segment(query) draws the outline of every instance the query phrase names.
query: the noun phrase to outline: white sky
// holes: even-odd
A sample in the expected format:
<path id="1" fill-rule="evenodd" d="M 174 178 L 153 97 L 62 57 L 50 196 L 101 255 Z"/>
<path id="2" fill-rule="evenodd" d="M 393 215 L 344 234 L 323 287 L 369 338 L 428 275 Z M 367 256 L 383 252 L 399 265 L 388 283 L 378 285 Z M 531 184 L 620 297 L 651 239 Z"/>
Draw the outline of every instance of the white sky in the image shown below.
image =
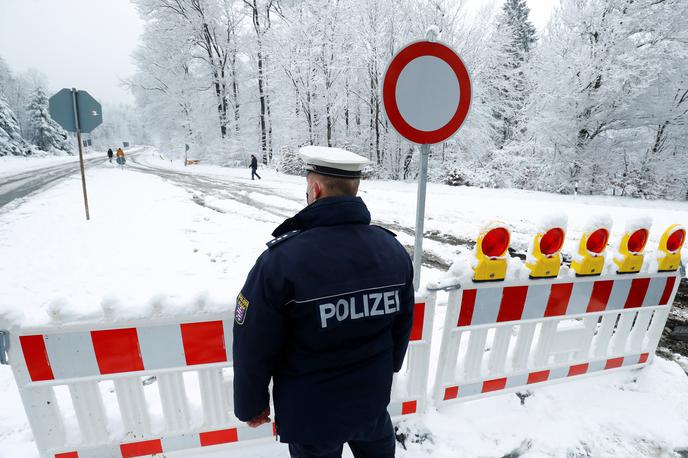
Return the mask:
<path id="1" fill-rule="evenodd" d="M 64 87 L 75 87 L 89 91 L 101 103 L 130 103 L 134 100 L 126 88 L 120 86 L 120 80 L 131 75 L 135 69 L 130 55 L 135 48 L 142 30 L 142 23 L 134 6 L 127 0 L 0 0 L 0 53 L 14 73 L 20 73 L 30 68 L 35 68 L 47 76 L 51 89 L 58 90 Z"/>
<path id="2" fill-rule="evenodd" d="M 132 103 L 133 99 L 128 90 L 120 85 L 121 80 L 132 75 L 135 69 L 130 56 L 138 42 L 143 26 L 134 6 L 127 0 L 0 0 L 0 54 L 7 62 L 14 73 L 20 73 L 30 68 L 35 68 L 46 75 L 52 90 L 58 90 L 64 87 L 75 87 L 89 91 L 95 98 L 103 103 Z M 537 29 L 542 30 L 558 0 L 527 0 L 531 11 L 531 19 Z M 477 6 L 486 0 L 467 0 Z M 501 0 L 487 0 L 494 1 L 501 5 Z"/>

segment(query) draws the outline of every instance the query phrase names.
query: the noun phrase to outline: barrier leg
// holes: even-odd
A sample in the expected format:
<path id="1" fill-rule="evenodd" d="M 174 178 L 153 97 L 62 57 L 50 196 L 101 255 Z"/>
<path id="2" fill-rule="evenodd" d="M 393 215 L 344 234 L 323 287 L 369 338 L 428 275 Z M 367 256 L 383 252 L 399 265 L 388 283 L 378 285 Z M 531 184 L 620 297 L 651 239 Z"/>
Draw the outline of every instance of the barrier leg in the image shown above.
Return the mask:
<path id="1" fill-rule="evenodd" d="M 594 342 L 594 357 L 600 359 L 608 357 L 608 346 L 619 314 L 608 314 L 603 316 L 601 324 Z"/>
<path id="2" fill-rule="evenodd" d="M 630 350 L 637 353 L 641 352 L 644 338 L 647 336 L 650 321 L 653 314 L 653 310 L 641 310 L 638 315 L 630 335 Z"/>
<path id="3" fill-rule="evenodd" d="M 581 344 L 578 351 L 574 352 L 574 360 L 579 361 L 589 361 L 592 342 L 597 326 L 600 317 L 596 315 L 594 316 L 586 316 L 583 320 L 584 331 L 581 337 Z"/>
<path id="4" fill-rule="evenodd" d="M 408 385 L 408 389 L 410 396 L 424 399 L 426 395 L 427 382 L 429 369 L 430 357 L 430 345 L 426 343 L 416 343 L 413 353 L 414 357 L 412 361 L 409 361 L 410 379 Z"/>
<path id="5" fill-rule="evenodd" d="M 225 423 L 229 420 L 228 412 L 225 410 L 226 402 L 223 379 L 221 369 L 215 368 L 203 369 L 198 371 L 204 417 L 206 426 L 213 426 Z"/>
<path id="6" fill-rule="evenodd" d="M 442 383 L 446 381 L 448 374 L 453 379 L 456 373 L 456 369 L 460 347 L 461 337 L 463 333 L 459 330 L 455 330 L 448 336 L 446 353 L 443 359 L 440 359 L 438 366 L 438 372 L 442 375 L 438 377 L 438 381 Z"/>
<path id="7" fill-rule="evenodd" d="M 546 365 L 550 355 L 549 351 L 552 347 L 552 345 L 559 321 L 550 320 L 546 322 L 542 323 L 533 362 L 536 367 L 541 367 Z"/>
<path id="8" fill-rule="evenodd" d="M 182 372 L 176 372 L 172 373 L 158 374 L 157 378 L 166 428 L 169 432 L 182 431 L 189 428 L 190 422 L 190 416 L 183 376 Z"/>
<path id="9" fill-rule="evenodd" d="M 528 364 L 528 359 L 531 349 L 537 323 L 525 323 L 520 325 L 517 337 L 514 351 L 512 359 L 512 363 L 514 370 L 525 370 Z"/>
<path id="10" fill-rule="evenodd" d="M 114 384 L 122 419 L 127 435 L 138 437 L 149 436 L 151 432 L 151 424 L 148 412 L 142 384 L 138 377 L 130 378 L 114 379 Z"/>
<path id="11" fill-rule="evenodd" d="M 107 442 L 109 436 L 106 428 L 107 422 L 102 396 L 97 382 L 93 381 L 70 384 L 69 389 L 82 437 L 83 443 L 87 445 Z"/>
<path id="12" fill-rule="evenodd" d="M 652 318 L 648 335 L 646 350 L 649 352 L 651 357 L 654 355 L 666 323 L 669 312 L 669 307 L 664 309 L 656 310 Z"/>
<path id="13" fill-rule="evenodd" d="M 611 350 L 611 355 L 618 355 L 624 353 L 624 352 L 636 313 L 625 313 L 621 315 L 615 331 L 612 343 Z"/>
<path id="14" fill-rule="evenodd" d="M 495 334 L 490 353 L 488 366 L 491 374 L 494 375 L 503 373 L 505 366 L 508 348 L 510 343 L 513 326 L 503 326 L 495 329 Z"/>
<path id="15" fill-rule="evenodd" d="M 26 387 L 19 390 L 26 414 L 33 433 L 33 437 L 38 449 L 42 452 L 48 449 L 64 447 L 65 441 L 65 434 L 62 417 L 57 403 L 53 387 Z"/>
<path id="16" fill-rule="evenodd" d="M 445 382 L 449 378 L 453 379 L 455 377 L 457 361 L 462 332 L 461 328 L 456 327 L 460 306 L 461 294 L 459 290 L 454 290 L 449 293 L 444 323 L 439 355 L 439 362 L 437 366 L 436 373 L 434 391 L 434 397 L 436 404 L 443 400 L 442 387 Z M 431 298 L 434 304 L 435 297 Z"/>
<path id="17" fill-rule="evenodd" d="M 465 378 L 468 379 L 478 378 L 480 376 L 488 329 L 484 328 L 475 330 L 469 333 L 469 340 L 467 348 L 467 352 L 465 360 L 464 369 Z"/>

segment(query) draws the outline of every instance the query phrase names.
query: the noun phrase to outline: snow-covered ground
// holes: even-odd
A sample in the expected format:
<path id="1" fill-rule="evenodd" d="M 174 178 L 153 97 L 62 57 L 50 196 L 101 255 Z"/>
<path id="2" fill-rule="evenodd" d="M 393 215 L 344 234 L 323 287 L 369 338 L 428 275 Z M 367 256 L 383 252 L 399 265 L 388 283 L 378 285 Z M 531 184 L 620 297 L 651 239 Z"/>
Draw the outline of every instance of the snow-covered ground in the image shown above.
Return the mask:
<path id="1" fill-rule="evenodd" d="M 67 321 L 79 317 L 98 317 L 107 306 L 119 317 L 145 316 L 156 305 L 166 314 L 197 309 L 230 310 L 247 272 L 263 249 L 271 231 L 284 217 L 304 207 L 305 179 L 261 169 L 261 181 L 251 181 L 249 170 L 172 164 L 150 149 L 123 171 L 107 164 L 91 169 L 88 176 L 91 221 L 85 221 L 78 173 L 0 216 L 0 328 L 20 324 L 48 322 L 54 314 Z M 688 447 L 688 377 L 678 364 L 657 358 L 655 363 L 639 371 L 617 373 L 534 390 L 523 406 L 514 394 L 460 404 L 404 424 L 415 433 L 427 431 L 432 437 L 421 444 L 411 442 L 399 457 L 447 457 L 502 456 L 519 447 L 526 457 L 562 456 L 673 456 L 673 448 Z M 653 202 L 619 198 L 561 196 L 524 191 L 459 188 L 429 184 L 426 229 L 431 237 L 425 242 L 429 252 L 447 263 L 468 249 L 459 242 L 473 239 L 484 222 L 495 219 L 511 224 L 515 248 L 524 251 L 541 216 L 555 211 L 569 216 L 569 239 L 577 240 L 587 217 L 609 213 L 616 224 L 612 239 L 623 229 L 626 221 L 645 214 L 655 219 L 649 246 L 655 244 L 662 230 L 672 223 L 688 224 L 688 203 Z M 403 244 L 412 245 L 416 189 L 413 183 L 365 181 L 360 190 L 376 222 L 396 230 Z M 5 394 L 0 416 L 0 457 L 37 457 L 12 377 L 6 366 L 0 366 L 0 389 Z M 284 445 L 269 444 L 250 452 L 246 449 L 207 453 L 202 456 L 289 456 Z M 423 269 L 423 281 L 440 279 L 445 272 L 435 267 Z M 437 332 L 442 323 L 440 311 L 434 323 Z"/>

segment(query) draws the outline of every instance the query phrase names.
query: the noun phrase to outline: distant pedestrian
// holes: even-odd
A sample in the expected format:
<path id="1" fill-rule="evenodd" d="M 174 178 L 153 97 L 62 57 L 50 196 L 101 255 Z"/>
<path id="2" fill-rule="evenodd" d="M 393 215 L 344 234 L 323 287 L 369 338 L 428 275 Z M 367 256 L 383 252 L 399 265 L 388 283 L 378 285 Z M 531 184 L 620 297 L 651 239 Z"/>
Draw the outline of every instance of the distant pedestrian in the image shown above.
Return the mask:
<path id="1" fill-rule="evenodd" d="M 113 152 L 111 148 L 109 148 L 107 152 L 107 155 L 109 159 L 109 162 L 112 163 L 113 156 Z"/>
<path id="2" fill-rule="evenodd" d="M 258 164 L 257 158 L 254 156 L 256 155 L 251 155 L 251 159 L 250 168 L 252 169 L 252 173 L 251 177 L 253 181 L 257 175 L 259 180 L 260 178 L 261 180 L 260 174 L 259 176 L 257 172 Z"/>
<path id="3" fill-rule="evenodd" d="M 125 154 L 122 148 L 118 148 L 116 152 L 116 161 L 120 166 L 123 169 L 126 162 Z"/>

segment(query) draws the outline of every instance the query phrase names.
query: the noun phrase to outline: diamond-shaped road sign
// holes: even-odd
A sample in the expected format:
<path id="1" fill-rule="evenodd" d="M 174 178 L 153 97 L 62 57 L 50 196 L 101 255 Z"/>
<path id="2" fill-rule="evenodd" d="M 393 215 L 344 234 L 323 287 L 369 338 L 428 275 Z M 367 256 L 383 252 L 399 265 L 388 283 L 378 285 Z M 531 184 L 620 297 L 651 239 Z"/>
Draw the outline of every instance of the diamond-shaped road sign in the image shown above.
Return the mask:
<path id="1" fill-rule="evenodd" d="M 102 123 L 102 112 L 100 103 L 93 98 L 88 92 L 81 90 L 77 91 L 65 88 L 54 95 L 49 99 L 49 112 L 52 118 L 66 130 L 70 132 L 77 132 L 77 127 L 75 120 L 75 112 L 74 107 L 73 92 L 75 92 L 76 100 L 76 110 L 78 114 L 78 127 L 81 133 L 88 133 L 97 127 Z"/>

